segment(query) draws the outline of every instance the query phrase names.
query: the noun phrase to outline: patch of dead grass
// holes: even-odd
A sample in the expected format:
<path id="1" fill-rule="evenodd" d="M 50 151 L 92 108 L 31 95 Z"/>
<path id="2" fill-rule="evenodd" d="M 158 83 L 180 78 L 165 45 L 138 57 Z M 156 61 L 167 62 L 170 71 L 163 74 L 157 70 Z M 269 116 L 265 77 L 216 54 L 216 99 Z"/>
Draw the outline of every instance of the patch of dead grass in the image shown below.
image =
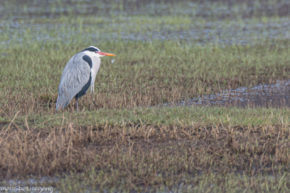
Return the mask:
<path id="1" fill-rule="evenodd" d="M 205 171 L 260 173 L 266 172 L 274 173 L 281 170 L 289 169 L 289 130 L 281 126 L 248 127 L 216 126 L 198 126 L 190 127 L 170 126 L 134 125 L 112 126 L 108 125 L 96 126 L 75 126 L 71 122 L 62 127 L 44 128 L 38 128 L 16 127 L 12 125 L 5 125 L 0 132 L 0 170 L 1 178 L 21 177 L 29 175 L 44 176 L 60 174 L 66 172 L 79 172 L 94 168 L 102 172 L 113 175 L 112 170 L 119 172 L 118 177 L 129 176 L 127 180 L 136 185 L 140 184 L 157 183 L 159 178 L 157 174 L 172 175 L 176 176 Z"/>

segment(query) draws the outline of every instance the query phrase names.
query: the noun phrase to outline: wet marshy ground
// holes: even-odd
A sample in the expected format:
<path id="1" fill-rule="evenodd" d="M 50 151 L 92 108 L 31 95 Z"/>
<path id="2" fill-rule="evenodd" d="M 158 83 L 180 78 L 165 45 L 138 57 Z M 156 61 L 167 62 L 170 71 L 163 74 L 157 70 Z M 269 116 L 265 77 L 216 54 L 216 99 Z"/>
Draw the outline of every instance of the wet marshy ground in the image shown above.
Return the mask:
<path id="1" fill-rule="evenodd" d="M 262 84 L 249 88 L 245 87 L 241 87 L 236 89 L 232 89 L 224 90 L 223 92 L 214 94 L 204 95 L 200 97 L 197 97 L 177 103 L 176 105 L 181 106 L 190 106 L 194 105 L 205 106 L 203 105 L 209 106 L 213 105 L 220 106 L 227 106 L 250 107 L 278 107 L 276 108 L 290 107 L 290 79 L 283 81 L 278 81 L 274 84 Z"/>
<path id="2" fill-rule="evenodd" d="M 0 16 L 5 19 L 0 21 L 0 32 L 9 34 L 5 38 L 0 41 L 0 45 L 7 46 L 13 43 L 19 44 L 24 43 L 27 38 L 31 38 L 34 41 L 46 43 L 50 41 L 59 41 L 65 43 L 72 41 L 81 34 L 85 37 L 83 40 L 92 41 L 109 40 L 116 41 L 120 40 L 137 41 L 170 40 L 178 40 L 191 41 L 195 44 L 203 45 L 208 43 L 215 44 L 229 45 L 236 44 L 242 45 L 253 44 L 265 39 L 269 40 L 290 39 L 290 23 L 287 17 L 287 7 L 289 7 L 289 2 L 285 1 L 273 5 L 265 2 L 261 2 L 256 5 L 250 2 L 243 3 L 241 2 L 237 3 L 239 10 L 229 1 L 196 3 L 187 1 L 177 5 L 169 3 L 162 4 L 151 1 L 143 1 L 132 3 L 125 1 L 121 4 L 111 4 L 111 7 L 105 3 L 96 3 L 93 1 L 78 1 L 62 1 L 67 5 L 63 8 L 59 8 L 58 1 L 40 2 L 32 2 L 21 5 L 5 2 L 0 7 Z M 70 23 L 62 20 L 61 18 L 71 14 L 74 22 Z M 278 15 L 282 17 L 276 17 L 260 18 L 261 14 L 268 16 Z M 136 23 L 136 17 L 143 16 L 141 20 Z M 118 19 L 112 19 L 115 15 L 119 15 Z M 259 15 L 260 19 L 252 18 Z M 237 17 L 237 20 L 230 20 Z M 85 18 L 80 19 L 81 16 Z"/>

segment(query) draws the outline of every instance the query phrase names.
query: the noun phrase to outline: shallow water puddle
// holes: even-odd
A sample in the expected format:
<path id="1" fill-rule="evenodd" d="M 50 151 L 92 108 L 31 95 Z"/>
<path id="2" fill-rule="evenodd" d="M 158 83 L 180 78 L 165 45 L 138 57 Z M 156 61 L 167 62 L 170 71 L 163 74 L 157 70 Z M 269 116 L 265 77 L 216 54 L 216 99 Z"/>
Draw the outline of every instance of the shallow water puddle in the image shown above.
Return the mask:
<path id="1" fill-rule="evenodd" d="M 286 107 L 290 107 L 290 79 L 285 81 L 278 81 L 274 84 L 262 84 L 252 87 L 253 88 L 242 87 L 235 89 L 224 90 L 223 92 L 215 94 L 205 95 L 180 102 L 175 105 L 179 106 L 186 106 L 199 105 L 203 106 L 207 105 L 209 106 L 213 105 L 224 106 L 252 107 L 279 107 L 277 108 Z"/>

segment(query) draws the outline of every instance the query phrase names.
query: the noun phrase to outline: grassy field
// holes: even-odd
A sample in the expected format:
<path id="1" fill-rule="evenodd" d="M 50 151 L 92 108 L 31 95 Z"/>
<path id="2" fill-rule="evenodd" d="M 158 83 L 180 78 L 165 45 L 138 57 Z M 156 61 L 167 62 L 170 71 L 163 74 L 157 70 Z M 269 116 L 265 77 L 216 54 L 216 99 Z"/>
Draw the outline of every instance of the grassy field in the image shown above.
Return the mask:
<path id="1" fill-rule="evenodd" d="M 244 86 L 249 87 L 262 83 L 273 83 L 277 80 L 289 80 L 290 65 L 289 46 L 289 14 L 284 9 L 288 1 L 253 1 L 238 1 L 234 3 L 223 1 L 202 3 L 186 1 L 178 3 L 122 1 L 109 4 L 95 4 L 91 1 L 84 6 L 81 1 L 52 1 L 46 5 L 26 1 L 22 7 L 18 1 L 2 1 L 0 5 L 6 8 L 1 11 L 0 30 L 0 166 L 0 185 L 7 185 L 7 179 L 26 179 L 47 176 L 57 177 L 57 181 L 39 184 L 43 186 L 52 186 L 60 192 L 209 192 L 288 192 L 290 188 L 290 153 L 289 124 L 290 112 L 289 107 L 279 109 L 271 108 L 183 107 L 159 107 L 160 104 L 176 102 L 205 94 L 215 93 L 226 89 Z M 57 88 L 62 70 L 71 56 L 90 45 L 98 46 L 102 51 L 116 53 L 116 58 L 103 58 L 101 68 L 96 79 L 95 94 L 83 96 L 80 101 L 80 112 L 74 112 L 73 103 L 62 112 L 55 112 L 55 102 L 57 95 Z"/>
<path id="2" fill-rule="evenodd" d="M 96 110 L 100 108 L 131 108 L 139 106 L 150 106 L 168 102 L 174 102 L 200 95 L 217 92 L 229 88 L 234 88 L 242 86 L 251 86 L 261 83 L 271 83 L 278 79 L 282 80 L 287 78 L 290 69 L 288 49 L 282 47 L 290 41 L 281 41 L 274 45 L 266 43 L 250 46 L 227 46 L 223 48 L 216 46 L 195 47 L 177 42 L 164 42 L 158 41 L 150 43 L 132 42 L 105 42 L 98 45 L 105 51 L 110 51 L 119 54 L 112 65 L 109 57 L 104 59 L 102 66 L 96 80 L 96 94 L 92 96 L 86 95 L 81 102 L 81 108 L 89 110 Z M 16 112 L 20 110 L 22 114 L 49 112 L 53 112 L 57 93 L 57 88 L 62 69 L 67 61 L 78 50 L 73 46 L 68 48 L 54 48 L 54 45 L 47 45 L 37 44 L 29 49 L 17 48 L 5 50 L 6 54 L 0 58 L 2 67 L 0 85 L 2 89 L 1 96 L 1 117 L 13 117 Z"/>
<path id="3" fill-rule="evenodd" d="M 130 191 L 147 191 L 168 190 L 185 192 L 200 191 L 231 191 L 236 192 L 246 188 L 250 191 L 287 192 L 289 185 L 289 116 L 289 109 L 247 109 L 202 107 L 192 108 L 135 108 L 131 110 L 112 110 L 104 109 L 89 112 L 39 115 L 19 116 L 2 128 L 1 133 L 1 177 L 5 179 L 13 177 L 61 175 L 61 180 L 53 185 L 63 192 L 85 192 L 88 188 L 111 191 L 115 190 Z"/>

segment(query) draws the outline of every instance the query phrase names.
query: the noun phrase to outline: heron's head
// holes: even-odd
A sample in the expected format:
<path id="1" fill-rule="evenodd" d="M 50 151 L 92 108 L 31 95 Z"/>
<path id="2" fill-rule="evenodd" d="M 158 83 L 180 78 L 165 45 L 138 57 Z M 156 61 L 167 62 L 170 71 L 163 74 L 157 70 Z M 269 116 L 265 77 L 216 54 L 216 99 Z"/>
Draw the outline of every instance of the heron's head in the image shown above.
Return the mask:
<path id="1" fill-rule="evenodd" d="M 115 54 L 103 52 L 98 48 L 93 46 L 91 46 L 87 48 L 82 51 L 89 51 L 95 53 L 98 57 L 109 56 L 115 56 Z"/>

